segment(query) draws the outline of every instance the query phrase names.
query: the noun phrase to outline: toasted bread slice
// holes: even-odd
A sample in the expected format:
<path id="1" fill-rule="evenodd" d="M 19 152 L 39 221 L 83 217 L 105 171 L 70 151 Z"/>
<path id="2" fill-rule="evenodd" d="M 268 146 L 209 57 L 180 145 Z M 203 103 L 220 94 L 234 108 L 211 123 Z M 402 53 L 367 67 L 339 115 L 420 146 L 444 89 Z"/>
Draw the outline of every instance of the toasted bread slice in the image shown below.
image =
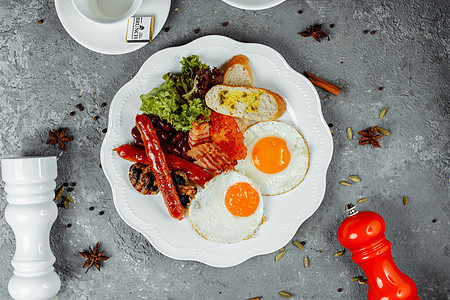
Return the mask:
<path id="1" fill-rule="evenodd" d="M 249 60 L 245 55 L 237 55 L 233 57 L 224 65 L 223 70 L 225 70 L 223 83 L 228 85 L 241 86 L 253 86 L 253 78 L 252 69 L 250 65 Z"/>
<path id="2" fill-rule="evenodd" d="M 275 120 L 282 116 L 286 109 L 286 104 L 281 96 L 268 90 L 261 88 L 246 87 L 225 85 L 215 85 L 207 93 L 205 97 L 206 105 L 216 112 L 234 117 L 236 117 L 256 121 L 264 121 Z"/>

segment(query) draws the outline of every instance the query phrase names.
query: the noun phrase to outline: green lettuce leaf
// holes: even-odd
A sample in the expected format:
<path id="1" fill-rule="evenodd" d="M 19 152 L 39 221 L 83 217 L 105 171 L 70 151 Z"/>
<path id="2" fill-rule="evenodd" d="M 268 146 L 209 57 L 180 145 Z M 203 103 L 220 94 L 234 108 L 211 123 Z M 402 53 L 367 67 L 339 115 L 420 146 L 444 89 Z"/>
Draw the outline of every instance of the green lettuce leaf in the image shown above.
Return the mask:
<path id="1" fill-rule="evenodd" d="M 170 124 L 177 130 L 188 131 L 192 128 L 192 122 L 196 122 L 201 123 L 209 121 L 211 111 L 206 105 L 204 99 L 205 83 L 212 81 L 204 76 L 205 72 L 210 70 L 210 67 L 200 61 L 198 56 L 193 55 L 185 58 L 181 61 L 182 69 L 181 73 L 177 74 L 168 73 L 163 75 L 164 83 L 153 89 L 148 93 L 140 96 L 142 103 L 140 110 L 147 114 L 152 114 L 156 115 Z M 201 79 L 202 81 L 202 89 L 200 92 L 198 86 Z"/>
<path id="2" fill-rule="evenodd" d="M 200 70 L 205 69 L 209 69 L 209 66 L 205 64 L 200 61 L 199 56 L 195 55 L 192 55 L 188 57 L 183 57 L 182 61 L 180 61 L 180 62 L 182 66 L 181 72 L 182 74 L 186 73 L 190 73 L 188 72 L 196 67 L 198 67 Z"/>

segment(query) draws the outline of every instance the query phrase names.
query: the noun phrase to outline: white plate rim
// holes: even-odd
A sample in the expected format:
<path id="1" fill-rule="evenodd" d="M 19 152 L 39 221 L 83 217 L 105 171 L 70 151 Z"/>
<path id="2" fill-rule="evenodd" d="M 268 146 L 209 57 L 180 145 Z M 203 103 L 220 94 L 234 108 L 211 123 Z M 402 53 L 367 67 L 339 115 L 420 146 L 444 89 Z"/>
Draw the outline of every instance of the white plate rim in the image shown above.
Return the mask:
<path id="1" fill-rule="evenodd" d="M 111 186 L 115 206 L 120 216 L 129 226 L 142 233 L 159 252 L 174 259 L 198 261 L 214 267 L 230 267 L 241 263 L 252 257 L 273 252 L 282 247 L 290 241 L 302 223 L 312 215 L 319 207 L 324 197 L 326 184 L 326 174 L 333 152 L 333 143 L 329 128 L 322 115 L 320 99 L 313 85 L 303 76 L 290 67 L 282 56 L 272 48 L 261 44 L 239 42 L 227 37 L 213 35 L 201 37 L 182 46 L 167 48 L 157 52 L 146 60 L 136 75 L 117 92 L 110 107 L 108 126 L 108 131 L 103 141 L 100 155 L 103 170 Z M 230 245 L 223 245 L 224 248 L 233 250 L 232 254 L 215 253 L 205 249 L 189 248 L 177 246 L 169 243 L 166 238 L 161 236 L 157 229 L 153 228 L 133 212 L 126 201 L 125 193 L 126 187 L 121 186 L 119 170 L 114 162 L 121 159 L 114 155 L 112 149 L 125 142 L 120 142 L 117 133 L 121 117 L 116 115 L 119 104 L 123 106 L 126 99 L 124 95 L 132 90 L 136 91 L 136 84 L 139 84 L 140 77 L 151 69 L 155 60 L 159 60 L 166 55 L 178 55 L 179 60 L 181 53 L 196 54 L 196 50 L 206 47 L 208 45 L 214 45 L 214 47 L 227 47 L 237 50 L 236 54 L 254 51 L 277 62 L 277 66 L 285 75 L 287 80 L 298 80 L 305 90 L 301 93 L 308 93 L 310 97 L 309 110 L 314 106 L 314 123 L 317 123 L 320 149 L 311 151 L 311 164 L 307 176 L 314 172 L 312 179 L 314 183 L 314 199 L 307 199 L 305 210 L 301 219 L 297 217 L 287 220 L 282 232 L 279 233 L 275 241 L 268 242 L 264 241 L 255 248 L 253 242 L 256 238 Z M 218 249 L 217 243 L 209 242 L 215 244 L 214 250 Z M 133 124 L 127 124 L 130 131 Z M 312 155 L 321 154 L 313 159 Z M 252 244 L 250 248 L 246 243 Z M 238 247 L 241 251 L 235 251 Z"/>
<path id="2" fill-rule="evenodd" d="M 224 2 L 232 6 L 243 9 L 250 10 L 261 10 L 271 8 L 278 5 L 282 3 L 287 0 L 273 0 L 263 3 L 256 4 L 254 3 L 250 3 L 248 4 L 241 0 L 221 0 Z"/>
<path id="3" fill-rule="evenodd" d="M 126 20 L 118 23 L 108 24 L 102 24 L 91 21 L 86 18 L 79 13 L 70 0 L 55 0 L 55 8 L 60 21 L 67 33 L 78 43 L 89 50 L 103 54 L 112 55 L 117 55 L 129 53 L 137 50 L 150 43 L 131 43 L 127 44 L 125 41 Z M 119 31 L 123 31 L 123 44 L 121 47 L 111 48 L 107 48 L 103 47 L 99 44 L 92 43 L 92 41 L 88 41 L 82 34 L 92 34 L 93 31 L 85 29 L 81 35 L 78 28 L 80 26 L 89 27 L 102 32 L 106 37 L 111 36 Z M 142 5 L 138 10 L 135 15 L 140 16 L 142 12 L 142 6 L 149 7 L 151 1 L 158 3 L 161 13 L 155 16 L 155 22 L 153 36 L 153 40 L 162 29 L 168 17 L 170 11 L 171 1 L 169 0 L 144 0 Z M 78 21 L 74 25 L 73 17 Z M 68 14 L 74 14 L 69 17 Z M 101 40 L 97 38 L 96 40 Z"/>

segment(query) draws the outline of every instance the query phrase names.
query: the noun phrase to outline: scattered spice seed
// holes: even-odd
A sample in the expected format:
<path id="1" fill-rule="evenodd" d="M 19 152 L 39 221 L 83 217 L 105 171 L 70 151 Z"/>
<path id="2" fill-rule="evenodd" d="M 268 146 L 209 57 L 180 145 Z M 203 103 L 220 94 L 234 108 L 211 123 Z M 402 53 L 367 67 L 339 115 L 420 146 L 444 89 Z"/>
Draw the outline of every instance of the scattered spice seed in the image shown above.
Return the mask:
<path id="1" fill-rule="evenodd" d="M 58 199 L 63 195 L 65 187 L 64 189 L 64 185 L 60 187 L 55 193 L 54 201 L 60 200 Z"/>
<path id="2" fill-rule="evenodd" d="M 391 134 L 388 130 L 378 127 L 377 130 L 378 132 L 386 136 L 390 136 Z"/>
<path id="3" fill-rule="evenodd" d="M 38 22 L 38 24 L 43 24 L 44 22 L 43 18 L 42 20 L 41 18 Z"/>
<path id="4" fill-rule="evenodd" d="M 375 34 L 375 31 L 371 31 L 370 34 L 373 35 Z"/>
<path id="5" fill-rule="evenodd" d="M 334 126 L 333 123 L 328 123 L 328 125 L 330 128 Z"/>
<path id="6" fill-rule="evenodd" d="M 355 282 L 361 280 L 362 280 L 362 276 L 356 276 L 349 279 L 350 282 Z"/>
<path id="7" fill-rule="evenodd" d="M 104 211 L 100 211 L 99 214 L 99 215 L 103 215 L 104 213 Z"/>
<path id="8" fill-rule="evenodd" d="M 66 182 L 64 183 L 63 184 L 64 187 L 68 187 L 69 184 Z"/>
<path id="9" fill-rule="evenodd" d="M 388 109 L 388 107 L 384 108 L 380 111 L 379 118 L 382 119 L 385 115 Z"/>
<path id="10" fill-rule="evenodd" d="M 301 245 L 305 246 L 306 242 L 304 241 L 299 242 L 301 243 Z"/>
<path id="11" fill-rule="evenodd" d="M 435 223 L 437 222 L 437 219 L 433 219 L 432 222 Z"/>
<path id="12" fill-rule="evenodd" d="M 92 211 L 95 209 L 92 205 L 90 208 L 89 206 L 89 210 Z"/>
<path id="13" fill-rule="evenodd" d="M 365 279 L 358 280 L 358 283 L 361 284 L 367 284 L 368 282 L 368 280 L 366 279 Z"/>
<path id="14" fill-rule="evenodd" d="M 77 104 L 76 107 L 77 108 L 81 111 L 85 110 L 84 109 L 83 105 L 81 104 Z"/>
<path id="15" fill-rule="evenodd" d="M 343 61 L 339 62 L 342 64 L 343 64 Z"/>
<path id="16" fill-rule="evenodd" d="M 330 28 L 334 28 L 335 26 L 335 24 L 330 24 L 329 26 Z"/>
<path id="17" fill-rule="evenodd" d="M 345 253 L 345 249 L 342 250 L 335 253 L 334 254 L 335 257 L 339 257 Z"/>
<path id="18" fill-rule="evenodd" d="M 230 22 L 224 22 L 222 23 L 223 27 L 227 27 L 229 23 Z"/>
<path id="19" fill-rule="evenodd" d="M 67 189 L 69 191 L 67 192 L 72 192 L 74 189 L 71 187 Z"/>
<path id="20" fill-rule="evenodd" d="M 76 114 L 75 111 L 71 111 L 73 112 L 70 112 L 70 116 L 74 116 Z"/>
<path id="21" fill-rule="evenodd" d="M 101 132 L 105 134 L 107 132 L 107 128 L 106 128 L 102 130 L 103 131 Z"/>
<path id="22" fill-rule="evenodd" d="M 340 288 L 337 289 L 338 292 L 342 292 L 342 289 Z"/>
<path id="23" fill-rule="evenodd" d="M 360 204 L 365 202 L 369 199 L 367 198 L 362 198 L 358 200 L 357 203 Z"/>
<path id="24" fill-rule="evenodd" d="M 66 195 L 62 196 L 66 199 L 67 199 L 67 201 L 71 202 L 69 203 L 74 203 L 73 199 L 72 198 L 72 197 Z"/>
<path id="25" fill-rule="evenodd" d="M 195 29 L 194 32 L 196 34 L 198 34 L 200 31 L 200 29 Z"/>
<path id="26" fill-rule="evenodd" d="M 299 9 L 298 14 L 302 14 L 303 12 L 304 11 L 300 10 Z"/>
<path id="27" fill-rule="evenodd" d="M 64 207 L 65 209 L 69 209 L 69 202 L 72 203 L 74 203 L 73 199 L 69 196 L 65 195 L 63 195 L 64 189 L 64 187 L 62 187 L 58 190 L 58 194 L 55 197 L 55 201 L 58 201 L 56 200 L 61 199 L 60 203 L 56 205 L 58 206 L 56 207 Z"/>
<path id="28" fill-rule="evenodd" d="M 403 198 L 403 202 L 404 206 L 406 206 L 408 202 L 408 200 L 407 196 L 404 196 Z"/>
<path id="29" fill-rule="evenodd" d="M 165 27 L 164 30 L 165 32 L 169 32 L 170 31 L 170 27 Z"/>
<path id="30" fill-rule="evenodd" d="M 304 264 L 305 268 L 308 268 L 309 264 L 309 260 L 307 256 L 305 256 L 304 259 Z"/>
<path id="31" fill-rule="evenodd" d="M 78 184 L 76 182 L 72 182 L 71 184 L 72 186 L 76 186 Z"/>
<path id="32" fill-rule="evenodd" d="M 348 127 L 347 130 L 347 136 L 350 141 L 351 141 L 353 136 L 351 127 Z"/>
<path id="33" fill-rule="evenodd" d="M 352 186 L 352 184 L 346 181 L 340 181 L 339 183 L 344 186 Z"/>
<path id="34" fill-rule="evenodd" d="M 282 297 L 287 298 L 292 298 L 292 295 L 289 293 L 282 291 L 279 292 L 279 293 Z"/>
<path id="35" fill-rule="evenodd" d="M 292 243 L 297 247 L 302 250 L 304 250 L 304 246 L 298 241 L 294 240 Z"/>
<path id="36" fill-rule="evenodd" d="M 363 30 L 363 34 L 367 34 L 369 32 L 367 30 Z"/>
<path id="37" fill-rule="evenodd" d="M 69 228 L 73 225 L 70 223 L 66 225 L 67 227 L 68 228 Z"/>
<path id="38" fill-rule="evenodd" d="M 284 255 L 286 252 L 287 251 L 283 249 L 285 248 L 281 248 L 279 252 L 277 254 L 275 258 L 275 261 L 277 261 L 281 259 Z"/>
<path id="39" fill-rule="evenodd" d="M 354 182 L 359 182 L 362 180 L 356 175 L 351 175 L 350 177 L 349 175 L 349 179 Z"/>
<path id="40" fill-rule="evenodd" d="M 103 103 L 102 102 L 101 107 L 106 107 L 107 105 L 107 103 Z"/>
<path id="41" fill-rule="evenodd" d="M 383 87 L 381 87 L 377 88 L 381 91 L 383 90 Z"/>
<path id="42" fill-rule="evenodd" d="M 93 119 L 94 120 L 98 120 L 99 117 L 98 116 L 94 116 Z"/>
<path id="43" fill-rule="evenodd" d="M 99 167 L 100 168 L 102 169 L 102 164 L 100 162 Z"/>

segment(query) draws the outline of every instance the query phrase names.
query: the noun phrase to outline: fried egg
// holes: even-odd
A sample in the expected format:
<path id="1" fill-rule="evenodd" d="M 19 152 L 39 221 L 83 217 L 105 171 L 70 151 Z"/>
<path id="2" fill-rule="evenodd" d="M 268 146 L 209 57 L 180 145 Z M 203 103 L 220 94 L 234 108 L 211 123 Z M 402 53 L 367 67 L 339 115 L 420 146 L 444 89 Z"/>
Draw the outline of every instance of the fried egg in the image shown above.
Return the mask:
<path id="1" fill-rule="evenodd" d="M 189 219 L 194 229 L 203 237 L 209 240 L 221 243 L 233 243 L 247 239 L 254 235 L 263 220 L 264 214 L 264 202 L 256 184 L 249 178 L 240 172 L 234 171 L 231 171 L 218 175 L 208 182 L 204 189 L 200 190 L 190 204 L 188 212 Z"/>
<path id="2" fill-rule="evenodd" d="M 236 169 L 242 172 L 254 181 L 258 186 L 263 195 L 276 195 L 284 193 L 294 188 L 302 182 L 308 170 L 310 157 L 307 143 L 297 129 L 286 123 L 276 121 L 260 122 L 248 128 L 244 134 L 244 142 L 248 149 L 247 158 L 238 162 Z"/>

